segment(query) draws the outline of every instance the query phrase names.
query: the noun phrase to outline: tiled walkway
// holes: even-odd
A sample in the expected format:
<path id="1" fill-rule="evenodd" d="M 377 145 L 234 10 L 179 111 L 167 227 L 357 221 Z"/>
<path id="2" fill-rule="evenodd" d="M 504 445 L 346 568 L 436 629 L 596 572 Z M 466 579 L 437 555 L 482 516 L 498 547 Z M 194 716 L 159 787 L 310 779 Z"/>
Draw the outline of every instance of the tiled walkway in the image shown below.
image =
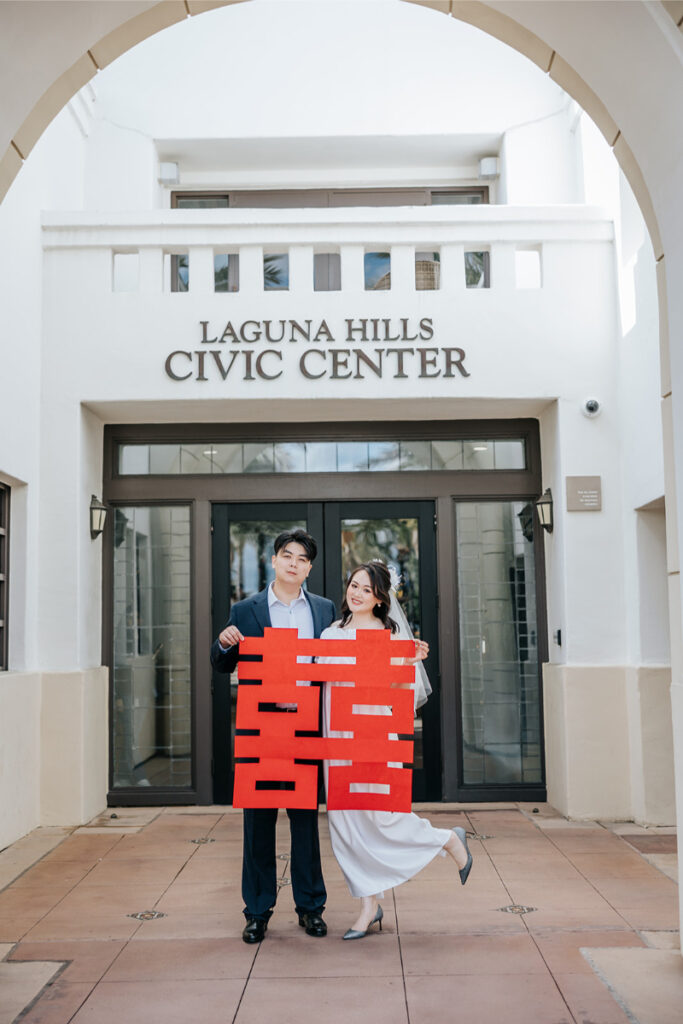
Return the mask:
<path id="1" fill-rule="evenodd" d="M 0 893 L 0 964 L 0 1024 L 14 1019 L 18 971 L 34 972 L 34 995 L 53 971 L 58 972 L 21 1019 L 22 1024 L 187 1024 L 213 1021 L 242 1024 L 344 1024 L 366 1020 L 372 1024 L 434 1024 L 456 1020 L 482 1024 L 626 1024 L 628 1018 L 580 950 L 619 953 L 622 947 L 675 947 L 678 927 L 677 886 L 660 868 L 667 870 L 676 837 L 625 825 L 617 831 L 596 823 L 569 824 L 544 805 L 536 815 L 527 805 L 431 812 L 427 816 L 440 825 L 463 824 L 473 834 L 474 868 L 464 889 L 449 858 L 437 858 L 416 879 L 385 895 L 384 931 L 357 942 L 339 941 L 357 912 L 330 851 L 325 815 L 320 815 L 327 893 L 328 938 L 310 938 L 298 927 L 287 882 L 287 818 L 281 813 L 279 839 L 283 887 L 265 942 L 255 948 L 241 942 L 241 814 L 222 808 L 119 811 L 69 835 Z M 164 916 L 140 921 L 130 914 L 154 910 Z M 504 912 L 511 905 L 529 908 L 527 913 Z M 637 851 L 650 841 L 658 849 Z"/>

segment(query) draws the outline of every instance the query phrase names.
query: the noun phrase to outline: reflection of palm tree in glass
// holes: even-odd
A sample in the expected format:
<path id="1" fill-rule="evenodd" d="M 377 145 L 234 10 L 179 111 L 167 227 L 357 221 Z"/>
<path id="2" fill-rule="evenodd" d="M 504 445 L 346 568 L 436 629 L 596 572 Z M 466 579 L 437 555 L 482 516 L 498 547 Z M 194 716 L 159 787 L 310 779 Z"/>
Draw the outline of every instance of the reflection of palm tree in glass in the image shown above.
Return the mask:
<path id="1" fill-rule="evenodd" d="M 486 254 L 483 252 L 465 252 L 466 287 L 481 287 L 485 285 Z"/>
<path id="2" fill-rule="evenodd" d="M 282 256 L 278 255 L 265 255 L 263 260 L 264 274 L 264 286 L 272 288 L 278 288 L 285 287 L 283 280 L 283 275 Z"/>
<path id="3" fill-rule="evenodd" d="M 341 537 L 342 551 L 342 568 L 345 576 L 356 565 L 378 558 L 395 568 L 403 580 L 397 596 L 412 630 L 417 637 L 420 633 L 419 553 L 419 537 L 417 520 L 413 518 L 343 520 Z"/>
<path id="4" fill-rule="evenodd" d="M 286 530 L 298 528 L 306 529 L 306 523 L 301 521 L 294 522 L 254 521 L 233 521 L 230 525 L 230 562 L 231 602 L 241 600 L 263 590 L 274 577 L 271 565 L 271 557 L 273 553 L 273 543 L 278 534 Z M 247 585 L 244 562 L 245 550 L 249 548 L 255 549 L 257 570 L 257 582 L 255 588 Z"/>

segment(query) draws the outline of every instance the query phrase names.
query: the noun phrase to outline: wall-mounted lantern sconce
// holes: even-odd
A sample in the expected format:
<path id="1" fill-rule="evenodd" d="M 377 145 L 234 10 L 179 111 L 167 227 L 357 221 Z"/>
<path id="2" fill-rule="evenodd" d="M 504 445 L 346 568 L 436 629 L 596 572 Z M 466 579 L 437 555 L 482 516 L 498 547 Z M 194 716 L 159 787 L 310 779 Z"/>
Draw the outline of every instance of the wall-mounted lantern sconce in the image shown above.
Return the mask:
<path id="1" fill-rule="evenodd" d="M 551 491 L 548 487 L 539 499 L 536 500 L 535 505 L 539 521 L 544 530 L 550 533 L 553 531 L 553 500 Z"/>
<path id="2" fill-rule="evenodd" d="M 103 532 L 107 515 L 108 507 L 97 499 L 95 495 L 92 495 L 90 506 L 90 526 L 91 538 L 95 539 Z"/>

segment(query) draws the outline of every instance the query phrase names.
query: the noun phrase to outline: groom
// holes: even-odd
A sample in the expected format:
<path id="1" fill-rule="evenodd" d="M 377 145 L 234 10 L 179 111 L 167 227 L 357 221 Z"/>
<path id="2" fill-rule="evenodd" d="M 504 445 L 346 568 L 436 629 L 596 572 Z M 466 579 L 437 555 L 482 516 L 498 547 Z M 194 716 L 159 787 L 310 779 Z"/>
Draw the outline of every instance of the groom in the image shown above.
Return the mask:
<path id="1" fill-rule="evenodd" d="M 317 551 L 316 541 L 301 528 L 281 533 L 275 540 L 272 561 L 275 578 L 267 589 L 232 606 L 229 622 L 211 648 L 211 662 L 216 671 L 230 674 L 235 668 L 239 655 L 239 643 L 246 637 L 262 637 L 266 627 L 297 628 L 300 638 L 318 638 L 323 630 L 333 622 L 336 613 L 332 601 L 303 590 L 302 585 L 310 573 Z M 246 943 L 260 942 L 265 936 L 267 925 L 277 898 L 275 834 L 278 811 L 274 809 L 244 809 L 242 894 L 245 904 L 244 913 L 247 923 L 241 936 Z M 287 809 L 290 821 L 292 889 L 300 924 L 308 935 L 319 937 L 326 935 L 327 927 L 322 917 L 326 895 L 321 869 L 317 810 Z M 283 714 L 290 709 L 282 707 Z"/>

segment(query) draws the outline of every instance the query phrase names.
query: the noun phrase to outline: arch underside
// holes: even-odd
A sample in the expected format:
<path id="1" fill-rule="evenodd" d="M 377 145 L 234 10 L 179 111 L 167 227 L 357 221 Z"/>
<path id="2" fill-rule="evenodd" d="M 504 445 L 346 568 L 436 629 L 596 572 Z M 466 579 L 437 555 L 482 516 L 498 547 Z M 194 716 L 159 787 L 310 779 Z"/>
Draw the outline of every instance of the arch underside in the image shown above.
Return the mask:
<path id="1" fill-rule="evenodd" d="M 642 172 L 619 126 L 602 100 L 555 48 L 512 17 L 479 0 L 402 0 L 461 20 L 478 28 L 520 52 L 544 71 L 580 105 L 593 120 L 612 149 L 636 197 L 647 225 L 656 260 L 663 257 L 663 245 L 652 200 Z M 0 163 L 0 200 L 4 197 L 27 157 L 51 121 L 76 93 L 101 70 L 143 40 L 188 17 L 249 0 L 164 0 L 145 6 L 135 15 L 118 24 L 85 50 L 71 66 L 53 81 L 15 132 Z M 677 10 L 681 4 L 664 4 L 672 17 L 683 27 L 683 13 Z"/>

